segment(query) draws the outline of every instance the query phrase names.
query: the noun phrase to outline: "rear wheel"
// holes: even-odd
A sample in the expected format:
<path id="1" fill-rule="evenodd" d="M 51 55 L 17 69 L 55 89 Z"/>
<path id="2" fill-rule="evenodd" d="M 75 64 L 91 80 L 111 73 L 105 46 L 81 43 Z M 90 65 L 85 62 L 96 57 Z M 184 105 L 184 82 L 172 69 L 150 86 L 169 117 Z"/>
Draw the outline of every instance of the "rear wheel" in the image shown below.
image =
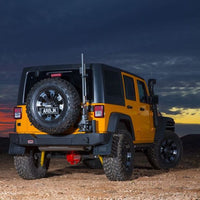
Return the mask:
<path id="1" fill-rule="evenodd" d="M 49 167 L 50 159 L 47 154 L 45 155 L 44 159 L 43 166 L 41 166 L 41 152 L 37 152 L 33 150 L 28 153 L 28 154 L 21 156 L 14 156 L 14 161 L 15 167 L 19 175 L 20 176 L 24 179 L 37 179 L 45 177 L 46 174 Z"/>
<path id="2" fill-rule="evenodd" d="M 153 168 L 158 169 L 167 169 L 175 167 L 179 162 L 182 156 L 183 149 L 181 141 L 178 136 L 174 133 L 170 131 L 167 131 L 162 138 L 161 138 L 154 142 L 154 146 L 147 150 L 147 157 L 149 161 Z"/>
<path id="3" fill-rule="evenodd" d="M 103 159 L 103 168 L 106 175 L 109 180 L 114 181 L 123 181 L 128 180 L 130 179 L 132 175 L 133 167 L 134 151 L 133 140 L 129 132 L 125 130 L 120 130 L 119 129 L 118 134 L 113 135 L 112 151 L 112 155 L 110 156 L 104 156 Z"/>

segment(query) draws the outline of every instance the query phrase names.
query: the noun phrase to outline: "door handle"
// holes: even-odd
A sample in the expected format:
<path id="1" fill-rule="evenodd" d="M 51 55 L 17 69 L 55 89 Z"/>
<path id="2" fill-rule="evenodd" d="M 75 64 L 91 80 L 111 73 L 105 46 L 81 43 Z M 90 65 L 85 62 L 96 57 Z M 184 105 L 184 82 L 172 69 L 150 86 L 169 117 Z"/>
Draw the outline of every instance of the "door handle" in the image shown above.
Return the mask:
<path id="1" fill-rule="evenodd" d="M 128 109 L 132 109 L 133 107 L 129 105 L 127 107 Z"/>
<path id="2" fill-rule="evenodd" d="M 140 107 L 140 111 L 144 111 L 146 110 L 142 107 Z"/>

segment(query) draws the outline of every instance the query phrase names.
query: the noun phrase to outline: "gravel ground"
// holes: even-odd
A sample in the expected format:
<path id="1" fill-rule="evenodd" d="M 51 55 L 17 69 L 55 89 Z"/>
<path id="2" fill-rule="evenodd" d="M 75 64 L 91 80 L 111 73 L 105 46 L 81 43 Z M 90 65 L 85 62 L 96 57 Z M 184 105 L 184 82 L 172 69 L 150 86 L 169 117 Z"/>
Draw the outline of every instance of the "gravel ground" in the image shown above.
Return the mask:
<path id="1" fill-rule="evenodd" d="M 52 159 L 49 171 L 46 178 L 35 180 L 24 180 L 19 177 L 15 170 L 12 157 L 5 154 L 0 154 L 0 200 L 41 200 L 46 199 L 50 200 L 81 199 L 129 199 L 144 200 L 142 199 L 155 200 L 159 199 L 168 200 L 200 200 L 200 156 L 199 152 L 200 148 L 194 147 L 192 144 L 184 150 L 184 155 L 180 165 L 176 168 L 168 171 L 156 170 L 152 169 L 143 154 L 140 153 L 136 155 L 135 162 L 135 167 L 132 180 L 124 182 L 112 182 L 107 179 L 102 169 L 89 169 L 82 165 L 74 167 L 70 167 L 65 160 L 56 158 Z"/>

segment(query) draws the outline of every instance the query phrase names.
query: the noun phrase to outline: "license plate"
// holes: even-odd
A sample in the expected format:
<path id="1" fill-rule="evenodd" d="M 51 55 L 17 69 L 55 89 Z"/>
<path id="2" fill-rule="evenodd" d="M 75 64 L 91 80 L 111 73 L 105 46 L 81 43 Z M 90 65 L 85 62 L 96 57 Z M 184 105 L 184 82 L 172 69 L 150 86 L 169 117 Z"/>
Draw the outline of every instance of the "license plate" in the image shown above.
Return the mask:
<path id="1" fill-rule="evenodd" d="M 59 110 L 58 107 L 50 107 L 46 108 L 40 108 L 40 113 L 41 111 L 42 115 L 46 115 L 44 114 L 49 115 L 54 115 L 59 114 Z"/>

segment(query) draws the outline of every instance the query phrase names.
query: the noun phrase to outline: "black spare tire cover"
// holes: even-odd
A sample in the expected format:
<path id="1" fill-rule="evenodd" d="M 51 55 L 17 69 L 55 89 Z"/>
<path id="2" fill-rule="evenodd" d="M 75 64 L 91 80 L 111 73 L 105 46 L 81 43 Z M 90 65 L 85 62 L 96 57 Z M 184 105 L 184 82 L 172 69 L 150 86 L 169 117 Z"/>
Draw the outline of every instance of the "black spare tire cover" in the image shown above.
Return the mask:
<path id="1" fill-rule="evenodd" d="M 27 114 L 30 121 L 35 127 L 41 131 L 46 132 L 52 135 L 66 133 L 65 132 L 76 123 L 80 115 L 80 97 L 77 91 L 74 86 L 70 83 L 64 80 L 57 78 L 45 79 L 35 84 L 30 91 L 27 97 Z"/>

